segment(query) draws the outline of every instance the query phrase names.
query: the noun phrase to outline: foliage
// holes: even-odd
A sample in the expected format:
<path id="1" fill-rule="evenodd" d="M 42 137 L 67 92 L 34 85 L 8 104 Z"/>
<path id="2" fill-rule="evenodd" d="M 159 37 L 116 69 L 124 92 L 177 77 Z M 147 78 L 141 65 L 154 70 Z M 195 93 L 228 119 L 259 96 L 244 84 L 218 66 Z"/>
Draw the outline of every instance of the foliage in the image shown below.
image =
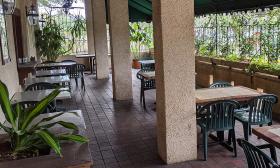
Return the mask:
<path id="1" fill-rule="evenodd" d="M 1 80 L 0 82 L 0 104 L 3 112 L 6 119 L 6 123 L 0 123 L 0 129 L 2 129 L 9 135 L 11 147 L 14 156 L 17 156 L 19 154 L 29 153 L 38 154 L 39 149 L 44 149 L 49 147 L 53 149 L 58 155 L 62 156 L 60 142 L 64 140 L 77 142 L 84 143 L 88 141 L 85 137 L 78 135 L 72 132 L 79 129 L 75 124 L 69 122 L 61 121 L 52 121 L 66 112 L 61 113 L 48 117 L 38 120 L 39 115 L 45 110 L 49 103 L 53 101 L 60 92 L 59 88 L 54 90 L 53 92 L 41 101 L 37 103 L 34 108 L 29 108 L 25 109 L 18 104 L 14 108 L 11 104 L 7 87 Z M 70 130 L 70 132 L 57 135 L 54 134 L 49 131 L 49 129 L 56 125 L 60 125 Z M 70 112 L 74 115 L 76 113 Z"/>
<path id="2" fill-rule="evenodd" d="M 264 71 L 271 74 L 280 75 L 280 66 L 279 62 L 280 48 L 280 33 L 279 29 L 280 25 L 280 8 L 274 8 L 276 9 L 257 12 L 253 11 L 232 13 L 226 15 L 224 14 L 210 15 L 203 17 L 199 17 L 195 19 L 195 27 L 196 37 L 195 42 L 196 50 L 196 54 L 201 56 L 214 57 L 235 62 L 242 61 L 251 63 L 247 70 L 252 73 L 260 71 Z"/>
<path id="3" fill-rule="evenodd" d="M 45 25 L 41 28 L 43 29 L 37 29 L 35 32 L 35 44 L 39 54 L 41 57 L 45 58 L 50 61 L 54 61 L 59 57 L 57 56 L 68 54 L 72 50 L 77 39 L 78 39 L 82 36 L 86 29 L 85 26 L 85 21 L 82 17 L 78 16 L 76 16 L 72 26 L 67 28 L 67 30 L 62 31 L 63 30 L 62 25 L 55 20 L 52 16 L 48 16 Z M 64 31 L 66 31 L 70 33 L 71 34 L 68 38 L 71 40 L 66 40 L 65 36 Z"/>
<path id="4" fill-rule="evenodd" d="M 149 48 L 147 49 L 153 48 L 153 34 L 151 26 L 148 24 L 136 22 L 135 23 L 131 23 L 129 26 L 130 34 L 130 40 L 131 44 L 130 45 L 131 51 L 133 55 L 133 58 L 139 60 L 141 57 L 141 50 L 144 48 Z"/>

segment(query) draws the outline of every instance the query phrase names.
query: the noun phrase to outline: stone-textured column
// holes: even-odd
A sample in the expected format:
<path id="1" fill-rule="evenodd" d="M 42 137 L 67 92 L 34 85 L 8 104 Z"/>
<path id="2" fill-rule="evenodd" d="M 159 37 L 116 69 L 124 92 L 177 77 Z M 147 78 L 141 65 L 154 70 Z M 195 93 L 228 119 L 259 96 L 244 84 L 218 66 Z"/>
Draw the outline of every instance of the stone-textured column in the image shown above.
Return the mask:
<path id="1" fill-rule="evenodd" d="M 93 17 L 92 4 L 92 0 L 85 0 L 85 5 L 86 21 L 87 34 L 88 50 L 88 54 L 95 54 L 94 41 L 93 24 Z"/>
<path id="2" fill-rule="evenodd" d="M 108 2 L 110 31 L 111 43 L 112 65 L 113 89 L 113 95 L 114 99 L 119 100 L 127 100 L 132 99 L 132 81 L 131 64 L 129 36 L 129 23 L 128 4 L 128 0 L 109 0 Z"/>
<path id="3" fill-rule="evenodd" d="M 35 44 L 34 26 L 31 26 L 28 22 L 26 15 L 26 7 L 28 7 L 29 8 L 32 4 L 37 5 L 37 0 L 33 0 L 29 1 L 25 0 L 22 0 L 18 2 L 17 6 L 20 10 L 21 14 L 22 34 L 23 46 L 24 57 L 26 57 L 37 56 Z"/>
<path id="4" fill-rule="evenodd" d="M 157 124 L 158 148 L 161 158 L 168 164 L 190 160 L 193 160 L 197 158 L 197 143 L 195 99 L 195 77 L 194 32 L 194 4 L 193 0 L 174 0 L 171 4 L 170 0 L 153 0 L 153 15 L 154 31 L 155 47 L 156 69 L 156 76 Z"/>
<path id="5" fill-rule="evenodd" d="M 94 41 L 96 58 L 96 62 L 97 66 L 96 65 L 97 71 L 97 79 L 101 79 L 108 78 L 109 76 L 109 72 L 108 53 L 107 37 L 106 20 L 106 14 L 105 1 L 103 0 L 92 0 L 93 21 L 94 35 Z"/>

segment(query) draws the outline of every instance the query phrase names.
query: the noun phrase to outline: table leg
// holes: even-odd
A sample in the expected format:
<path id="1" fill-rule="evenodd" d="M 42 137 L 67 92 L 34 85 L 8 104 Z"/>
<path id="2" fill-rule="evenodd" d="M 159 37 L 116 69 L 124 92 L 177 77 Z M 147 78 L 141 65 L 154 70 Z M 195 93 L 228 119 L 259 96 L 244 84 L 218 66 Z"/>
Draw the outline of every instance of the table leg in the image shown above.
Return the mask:
<path id="1" fill-rule="evenodd" d="M 93 61 L 91 60 L 93 60 L 91 56 L 89 59 L 90 67 L 90 71 L 92 75 L 93 73 Z"/>

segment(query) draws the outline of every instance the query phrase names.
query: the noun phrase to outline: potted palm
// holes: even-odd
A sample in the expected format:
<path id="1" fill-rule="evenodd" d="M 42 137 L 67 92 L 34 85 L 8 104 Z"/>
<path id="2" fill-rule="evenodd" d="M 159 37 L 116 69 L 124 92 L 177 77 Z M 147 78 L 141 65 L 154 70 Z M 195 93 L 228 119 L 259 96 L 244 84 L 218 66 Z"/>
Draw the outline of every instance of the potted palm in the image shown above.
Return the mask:
<path id="1" fill-rule="evenodd" d="M 34 158 L 32 164 L 35 164 L 37 157 L 44 155 L 48 155 L 52 151 L 59 156 L 62 157 L 62 151 L 64 142 L 77 142 L 82 144 L 88 142 L 88 139 L 85 137 L 76 133 L 79 130 L 77 125 L 73 123 L 60 120 L 55 120 L 64 115 L 78 115 L 74 112 L 67 112 L 56 113 L 53 115 L 42 115 L 42 113 L 50 102 L 54 101 L 55 98 L 60 92 L 59 88 L 54 90 L 54 91 L 41 101 L 37 103 L 35 107 L 31 108 L 23 108 L 18 103 L 15 107 L 11 105 L 9 98 L 8 90 L 5 84 L 0 80 L 0 104 L 5 117 L 6 123 L 0 123 L 0 131 L 7 134 L 1 135 L 0 142 L 0 167 L 6 167 L 10 162 L 14 162 L 20 159 L 25 160 L 25 158 Z M 58 125 L 68 131 L 64 131 L 59 134 L 56 134 L 51 130 Z M 38 162 L 43 162 L 42 158 Z M 2 139 L 4 135 L 6 138 Z"/>
<path id="2" fill-rule="evenodd" d="M 85 26 L 85 21 L 83 17 L 81 16 L 76 16 L 73 21 L 73 25 L 68 26 L 70 27 L 64 28 L 67 27 L 56 21 L 58 20 L 53 16 L 47 16 L 45 24 L 42 29 L 39 29 L 35 30 L 35 45 L 40 58 L 50 61 L 56 61 L 57 57 L 69 54 L 74 47 L 77 40 L 81 38 L 86 29 Z M 55 17 L 60 17 L 59 15 Z"/>
<path id="3" fill-rule="evenodd" d="M 141 60 L 143 56 L 141 53 L 141 49 L 142 50 L 144 46 L 148 48 L 152 48 L 153 46 L 152 34 L 152 30 L 150 27 L 143 25 L 139 23 L 133 23 L 129 25 L 130 31 L 130 45 L 132 57 L 132 67 L 135 69 L 139 69 L 140 67 L 139 59 L 140 60 Z"/>

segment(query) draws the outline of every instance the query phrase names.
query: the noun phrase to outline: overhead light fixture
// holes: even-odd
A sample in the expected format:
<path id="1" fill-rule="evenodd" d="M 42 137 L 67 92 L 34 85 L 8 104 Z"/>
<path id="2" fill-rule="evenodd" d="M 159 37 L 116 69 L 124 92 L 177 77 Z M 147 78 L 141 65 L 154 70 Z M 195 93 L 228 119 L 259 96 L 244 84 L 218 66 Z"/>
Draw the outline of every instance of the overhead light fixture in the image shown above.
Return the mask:
<path id="1" fill-rule="evenodd" d="M 12 15 L 14 12 L 15 8 L 15 4 L 16 4 L 15 0 L 4 0 L 2 1 L 3 5 L 2 3 L 3 9 L 3 13 L 6 15 Z"/>
<path id="2" fill-rule="evenodd" d="M 37 25 L 39 21 L 39 15 L 36 7 L 33 3 L 28 10 L 27 6 L 26 9 L 26 14 L 28 21 L 30 25 Z"/>

